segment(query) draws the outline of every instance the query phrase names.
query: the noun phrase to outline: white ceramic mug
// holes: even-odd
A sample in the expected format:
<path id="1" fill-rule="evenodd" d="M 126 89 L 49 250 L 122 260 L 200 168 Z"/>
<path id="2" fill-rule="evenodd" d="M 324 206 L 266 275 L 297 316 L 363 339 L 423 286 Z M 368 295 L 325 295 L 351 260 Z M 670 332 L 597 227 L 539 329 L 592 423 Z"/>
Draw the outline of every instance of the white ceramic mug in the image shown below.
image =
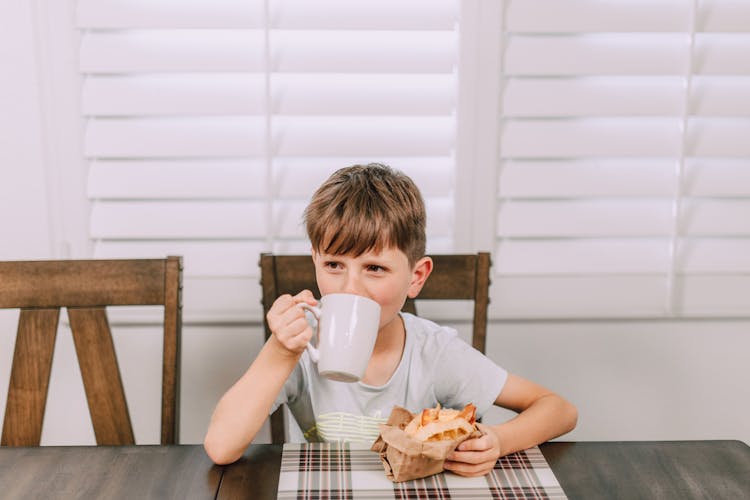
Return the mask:
<path id="1" fill-rule="evenodd" d="M 336 381 L 355 382 L 363 377 L 374 347 L 379 327 L 380 315 L 380 305 L 371 299 L 353 294 L 337 293 L 323 296 L 319 302 L 319 307 L 314 307 L 303 303 L 299 305 L 312 313 L 317 321 L 317 332 L 318 344 L 317 348 L 310 343 L 306 346 L 311 358 L 317 365 L 320 375 Z"/>

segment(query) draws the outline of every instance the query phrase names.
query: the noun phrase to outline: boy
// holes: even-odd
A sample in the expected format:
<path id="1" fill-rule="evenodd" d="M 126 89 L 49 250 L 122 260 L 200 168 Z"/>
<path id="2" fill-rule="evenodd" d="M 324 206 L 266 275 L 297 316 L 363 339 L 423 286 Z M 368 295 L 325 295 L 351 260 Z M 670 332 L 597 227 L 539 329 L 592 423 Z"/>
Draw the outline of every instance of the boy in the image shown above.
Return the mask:
<path id="1" fill-rule="evenodd" d="M 372 443 L 378 434 L 377 423 L 384 422 L 395 404 L 416 412 L 440 403 L 444 407 L 462 408 L 466 403 L 474 403 L 479 417 L 493 404 L 519 412 L 515 418 L 495 426 L 480 425 L 486 435 L 463 442 L 445 463 L 445 468 L 466 476 L 479 476 L 491 471 L 498 457 L 527 448 L 566 433 L 574 427 L 578 416 L 574 406 L 545 388 L 505 371 L 459 338 L 454 330 L 400 311 L 407 297 L 416 298 L 432 270 L 432 260 L 425 256 L 425 207 L 418 189 L 408 176 L 379 164 L 347 167 L 334 173 L 315 193 L 304 217 L 311 244 L 317 282 L 322 295 L 341 292 L 366 296 L 381 304 L 381 316 L 376 343 L 363 379 L 353 384 L 331 381 L 319 376 L 305 349 L 313 334 L 299 303 L 318 304 L 310 291 L 278 297 L 266 316 L 272 334 L 249 369 L 219 401 L 211 420 L 204 444 L 207 454 L 218 464 L 230 463 L 240 458 L 270 412 L 285 402 L 308 440 L 360 440 Z"/>

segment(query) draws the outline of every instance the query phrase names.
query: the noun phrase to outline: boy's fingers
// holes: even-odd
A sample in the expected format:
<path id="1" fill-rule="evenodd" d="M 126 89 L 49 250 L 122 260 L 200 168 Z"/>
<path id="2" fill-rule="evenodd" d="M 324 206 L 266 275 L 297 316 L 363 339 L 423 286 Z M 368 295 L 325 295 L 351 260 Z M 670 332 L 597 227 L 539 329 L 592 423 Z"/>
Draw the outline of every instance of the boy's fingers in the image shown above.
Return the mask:
<path id="1" fill-rule="evenodd" d="M 267 316 L 278 315 L 282 313 L 291 307 L 295 304 L 294 298 L 289 294 L 285 294 L 278 297 L 274 302 L 268 312 Z"/>
<path id="2" fill-rule="evenodd" d="M 458 451 L 483 451 L 489 448 L 490 446 L 486 441 L 484 435 L 483 437 L 468 439 L 459 444 L 457 448 Z"/>
<path id="3" fill-rule="evenodd" d="M 491 454 L 489 454 L 485 451 L 470 451 L 466 452 L 454 452 L 449 458 L 454 461 L 462 463 L 475 465 L 480 464 L 486 462 L 491 459 Z"/>
<path id="4" fill-rule="evenodd" d="M 490 467 L 486 464 L 470 464 L 465 462 L 445 461 L 444 468 L 462 476 L 471 477 L 481 476 L 487 473 L 493 467 Z"/>
<path id="5" fill-rule="evenodd" d="M 314 296 L 310 290 L 305 289 L 299 293 L 293 298 L 296 303 L 304 302 L 310 305 L 317 305 L 317 301 Z"/>

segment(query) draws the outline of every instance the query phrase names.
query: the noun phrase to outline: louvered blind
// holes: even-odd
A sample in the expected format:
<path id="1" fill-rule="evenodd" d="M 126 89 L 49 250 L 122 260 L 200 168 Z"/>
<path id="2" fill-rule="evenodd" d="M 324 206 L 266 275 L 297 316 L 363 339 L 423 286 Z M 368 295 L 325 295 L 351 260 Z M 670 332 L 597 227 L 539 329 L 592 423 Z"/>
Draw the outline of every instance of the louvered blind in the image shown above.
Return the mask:
<path id="1" fill-rule="evenodd" d="M 499 150 L 493 296 L 492 315 L 513 318 L 602 317 L 748 316 L 750 307 L 750 2 L 739 0 L 648 0 L 527 0 L 505 2 L 496 26 L 502 31 Z"/>
<path id="2" fill-rule="evenodd" d="M 428 251 L 449 252 L 453 249 L 454 175 L 454 121 L 457 38 L 457 0 L 378 1 L 230 0 L 79 0 L 77 22 L 82 34 L 80 68 L 83 78 L 83 113 L 86 123 L 84 145 L 89 164 L 88 189 L 92 204 L 90 231 L 96 257 L 131 257 L 178 254 L 185 256 L 185 320 L 237 321 L 259 319 L 258 255 L 261 251 L 308 252 L 301 215 L 314 189 L 335 169 L 355 163 L 378 161 L 406 171 L 421 186 L 428 208 Z"/>

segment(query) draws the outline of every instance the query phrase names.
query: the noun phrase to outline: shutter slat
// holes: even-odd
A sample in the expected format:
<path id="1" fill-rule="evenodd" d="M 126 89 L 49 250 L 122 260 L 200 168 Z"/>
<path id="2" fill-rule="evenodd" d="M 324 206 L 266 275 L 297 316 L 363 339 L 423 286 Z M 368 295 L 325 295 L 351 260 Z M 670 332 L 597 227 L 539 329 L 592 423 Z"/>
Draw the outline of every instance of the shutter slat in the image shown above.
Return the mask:
<path id="1" fill-rule="evenodd" d="M 94 202 L 92 209 L 90 233 L 94 239 L 192 239 L 221 238 L 253 238 L 262 239 L 265 235 L 267 228 L 264 203 L 245 201 L 223 202 L 174 202 L 134 201 L 130 202 L 118 201 Z"/>
<path id="2" fill-rule="evenodd" d="M 108 259 L 119 258 L 159 258 L 165 255 L 182 255 L 184 264 L 184 274 L 185 278 L 200 277 L 246 277 L 258 279 L 259 275 L 258 263 L 260 253 L 264 251 L 264 243 L 260 241 L 244 240 L 237 241 L 229 240 L 197 241 L 114 241 L 104 240 L 94 244 L 94 258 Z"/>
<path id="3" fill-rule="evenodd" d="M 85 155 L 89 157 L 108 158 L 198 157 L 215 156 L 213 157 L 259 156 L 263 153 L 264 125 L 261 118 L 241 117 L 196 117 L 188 121 L 177 118 L 167 118 L 99 119 L 89 122 L 85 134 Z"/>
<path id="4" fill-rule="evenodd" d="M 228 198 L 261 198 L 265 196 L 266 178 L 265 164 L 261 160 L 245 159 L 226 159 L 196 160 L 191 159 L 182 161 L 122 160 L 102 160 L 93 162 L 90 167 L 88 189 L 89 196 L 100 199 L 205 199 Z"/>
<path id="5" fill-rule="evenodd" d="M 706 158 L 704 159 L 691 159 L 687 161 L 686 189 L 688 194 L 693 196 L 714 197 L 750 197 L 750 168 L 746 159 L 730 159 Z"/>
<path id="6" fill-rule="evenodd" d="M 259 0 L 246 0 L 241 2 L 236 0 L 213 0 L 209 2 L 201 2 L 178 0 L 78 0 L 76 22 L 79 28 L 102 29 L 145 28 L 149 29 L 170 28 L 261 28 L 263 20 L 263 2 Z"/>
<path id="7" fill-rule="evenodd" d="M 689 4 L 681 0 L 662 0 L 658 2 L 639 2 L 588 0 L 567 0 L 563 2 L 555 0 L 525 0 L 521 2 L 510 2 L 507 11 L 507 29 L 512 32 L 567 33 L 592 32 L 665 32 L 684 31 L 689 29 L 690 17 Z"/>
<path id="8" fill-rule="evenodd" d="M 357 164 L 367 164 L 374 161 L 372 157 L 352 157 L 279 157 L 274 162 L 276 177 L 277 195 L 287 199 L 309 199 L 316 188 L 337 169 Z M 419 187 L 424 198 L 448 198 L 452 196 L 453 185 L 452 181 L 453 169 L 452 159 L 446 156 L 424 157 L 406 157 L 378 156 L 375 161 L 386 164 L 409 175 Z"/>
<path id="9" fill-rule="evenodd" d="M 750 35 L 746 32 L 739 34 L 735 33 L 731 34 L 696 34 L 694 68 L 695 74 L 714 75 L 741 75 L 746 76 L 750 75 L 750 59 L 747 55 L 750 50 Z"/>
<path id="10" fill-rule="evenodd" d="M 712 0 L 709 2 L 698 2 L 699 13 L 697 25 L 697 31 L 716 32 L 733 32 L 746 33 L 750 24 L 750 3 L 743 0 Z"/>
<path id="11" fill-rule="evenodd" d="M 647 274 L 666 273 L 669 268 L 669 239 L 584 239 L 535 241 L 531 240 L 501 240 L 495 252 L 503 257 L 497 259 L 495 272 L 501 275 L 525 275 L 622 274 Z"/>
<path id="12" fill-rule="evenodd" d="M 298 73 L 451 73 L 455 63 L 456 39 L 452 31 L 321 31 L 296 30 L 272 32 L 270 42 L 274 48 L 272 71 Z M 84 73 L 205 72 L 264 72 L 263 55 L 263 32 L 256 30 L 148 30 L 150 31 L 120 32 L 95 31 L 87 33 L 83 38 L 80 55 L 80 71 Z"/>
<path id="13" fill-rule="evenodd" d="M 203 160 L 190 159 L 182 160 L 97 160 L 90 165 L 88 195 L 98 199 L 204 199 L 263 198 L 266 194 L 266 165 L 261 159 L 225 159 L 214 158 Z M 281 197 L 291 199 L 309 199 L 315 189 L 335 170 L 355 164 L 365 164 L 371 162 L 371 158 L 336 157 L 298 158 L 277 158 L 274 163 L 276 194 Z M 449 157 L 391 157 L 379 156 L 378 161 L 403 171 L 415 181 L 424 197 L 450 198 L 452 191 L 452 164 Z"/>
<path id="14" fill-rule="evenodd" d="M 596 32 L 685 32 L 690 31 L 690 4 L 681 0 L 661 0 L 657 2 L 641 2 L 586 0 L 569 0 L 562 2 L 555 0 L 525 0 L 521 2 L 511 2 L 508 7 L 506 24 L 508 31 L 522 33 L 573 33 Z M 706 2 L 698 2 L 698 11 L 695 29 L 699 32 L 746 32 L 750 21 L 750 4 L 742 0 L 713 0 Z"/>
<path id="15" fill-rule="evenodd" d="M 736 274 L 732 276 L 715 275 L 687 276 L 676 282 L 683 291 L 682 309 L 696 315 L 717 316 L 747 316 L 747 312 L 750 307 L 750 276 Z"/>
<path id="16" fill-rule="evenodd" d="M 412 0 L 405 2 L 398 0 L 360 0 L 353 2 L 346 0 L 320 0 L 312 3 L 307 0 L 285 0 L 271 3 L 272 27 L 287 29 L 307 29 L 311 28 L 332 30 L 343 29 L 375 30 L 382 29 L 409 30 L 452 30 L 458 19 L 458 8 L 454 0 Z"/>
<path id="17" fill-rule="evenodd" d="M 501 156 L 507 158 L 567 158 L 599 156 L 604 157 L 675 157 L 679 155 L 681 144 L 678 121 L 667 119 L 637 119 L 594 118 L 588 119 L 554 120 L 509 120 L 501 126 L 500 151 Z"/>
<path id="18" fill-rule="evenodd" d="M 344 156 L 363 155 L 375 158 L 386 155 L 405 156 L 449 156 L 452 150 L 453 140 L 453 119 L 449 116 L 423 117 L 408 116 L 387 117 L 379 116 L 364 117 L 304 116 L 293 117 L 281 116 L 274 121 L 276 142 L 276 154 L 280 156 Z"/>
<path id="19" fill-rule="evenodd" d="M 589 318 L 659 316 L 665 314 L 666 281 L 663 274 L 619 276 L 613 275 L 589 276 L 541 277 L 493 277 L 491 288 L 490 317 L 509 318 L 543 318 L 548 317 L 571 318 L 580 317 Z"/>
<path id="20" fill-rule="evenodd" d="M 448 0 L 411 0 L 405 3 L 399 0 L 359 0 L 355 3 L 345 0 L 319 0 L 313 3 L 306 0 L 270 1 L 270 17 L 275 28 L 294 29 L 382 29 L 427 30 L 452 29 L 457 16 L 455 2 Z M 263 2 L 259 0 L 213 0 L 209 2 L 186 2 L 182 0 L 79 0 L 76 25 L 81 28 L 248 28 L 261 28 L 263 21 Z"/>
<path id="21" fill-rule="evenodd" d="M 184 289 L 191 292 L 184 294 L 184 312 L 187 318 L 203 318 L 207 316 L 215 321 L 225 321 L 240 320 L 257 322 L 262 315 L 260 286 L 257 278 L 244 277 L 222 278 L 197 278 L 185 278 Z"/>
<path id="22" fill-rule="evenodd" d="M 639 159 L 601 159 L 596 160 L 542 161 L 506 161 L 501 163 L 498 179 L 498 195 L 504 198 L 565 198 L 588 197 L 643 197 L 672 196 L 676 188 L 675 173 L 676 163 L 668 159 L 643 160 Z"/>
<path id="23" fill-rule="evenodd" d="M 89 116 L 148 116 L 171 115 L 257 115 L 265 113 L 264 84 L 261 74 L 226 73 L 212 73 L 208 74 L 194 73 L 178 74 L 115 75 L 92 75 L 85 79 L 83 89 L 83 114 Z"/>
<path id="24" fill-rule="evenodd" d="M 732 238 L 692 238 L 682 242 L 678 261 L 683 272 L 694 274 L 727 273 L 725 274 L 750 273 L 750 239 Z"/>
<path id="25" fill-rule="evenodd" d="M 180 73 L 176 74 L 120 75 L 92 75 L 84 81 L 83 106 L 85 115 L 109 116 L 210 115 L 261 115 L 265 113 L 265 93 L 263 75 L 247 73 Z M 448 74 L 404 75 L 281 74 L 272 76 L 273 110 L 274 114 L 300 115 L 449 115 L 453 109 L 455 88 L 453 76 Z"/>
<path id="26" fill-rule="evenodd" d="M 575 36 L 546 36 L 510 35 L 506 49 L 505 70 L 509 75 L 543 76 L 548 75 L 684 75 L 688 66 L 688 54 L 685 36 L 679 34 L 619 34 L 590 34 Z"/>
<path id="27" fill-rule="evenodd" d="M 696 76 L 693 80 L 693 90 L 690 111 L 692 115 L 703 117 L 713 116 L 717 117 L 750 116 L 750 77 L 744 76 L 715 77 L 709 76 Z"/>
<path id="28" fill-rule="evenodd" d="M 744 118 L 716 118 L 712 119 L 700 118 L 691 119 L 688 128 L 688 154 L 692 156 L 707 157 L 750 157 L 750 141 L 739 139 L 750 137 L 750 117 Z"/>
<path id="29" fill-rule="evenodd" d="M 452 147 L 452 120 L 449 116 L 426 117 L 410 116 L 406 117 L 378 116 L 368 117 L 300 116 L 296 117 L 279 117 L 273 121 L 276 154 L 283 156 L 342 156 L 365 155 L 377 158 L 381 155 L 426 156 L 448 156 Z M 203 116 L 188 121 L 177 118 L 141 118 L 125 119 L 103 118 L 89 123 L 85 135 L 85 156 L 102 158 L 205 157 L 261 156 L 264 151 L 264 124 L 261 117 L 207 117 Z"/>
<path id="30" fill-rule="evenodd" d="M 544 238 L 567 237 L 631 237 L 665 236 L 669 234 L 671 226 L 671 206 L 668 200 L 638 200 L 626 201 L 602 199 L 598 200 L 554 201 L 503 201 L 498 204 L 497 223 L 497 236 L 502 237 L 531 237 Z"/>
<path id="31" fill-rule="evenodd" d="M 581 77 L 577 78 L 512 78 L 507 81 L 503 95 L 503 114 L 508 117 L 542 117 L 611 116 L 674 116 L 682 113 L 684 100 L 682 96 L 683 82 L 678 77 L 625 78 L 602 77 Z"/>
<path id="32" fill-rule="evenodd" d="M 441 115 L 450 115 L 454 107 L 455 83 L 454 76 L 449 73 L 417 74 L 289 74 L 285 73 L 272 76 L 272 85 L 274 96 L 274 112 L 283 115 Z"/>
<path id="33" fill-rule="evenodd" d="M 97 31 L 86 33 L 81 42 L 79 68 L 82 73 L 127 73 L 211 71 L 218 72 L 246 71 L 257 72 L 263 71 L 263 43 L 262 32 L 255 30 L 150 30 L 148 31 Z"/>
<path id="34" fill-rule="evenodd" d="M 611 239 L 598 238 L 592 239 L 531 240 L 515 239 L 501 240 L 495 252 L 502 256 L 494 264 L 496 274 L 504 276 L 525 275 L 529 276 L 589 274 L 666 274 L 669 269 L 670 238 Z M 750 273 L 750 239 L 728 238 L 690 238 L 680 240 L 677 258 L 677 272 L 689 274 Z M 722 259 L 717 259 L 716 255 L 722 255 Z"/>
<path id="35" fill-rule="evenodd" d="M 705 199 L 701 200 L 689 200 L 684 203 L 684 233 L 691 236 L 739 236 L 750 237 L 750 200 L 720 200 Z"/>

